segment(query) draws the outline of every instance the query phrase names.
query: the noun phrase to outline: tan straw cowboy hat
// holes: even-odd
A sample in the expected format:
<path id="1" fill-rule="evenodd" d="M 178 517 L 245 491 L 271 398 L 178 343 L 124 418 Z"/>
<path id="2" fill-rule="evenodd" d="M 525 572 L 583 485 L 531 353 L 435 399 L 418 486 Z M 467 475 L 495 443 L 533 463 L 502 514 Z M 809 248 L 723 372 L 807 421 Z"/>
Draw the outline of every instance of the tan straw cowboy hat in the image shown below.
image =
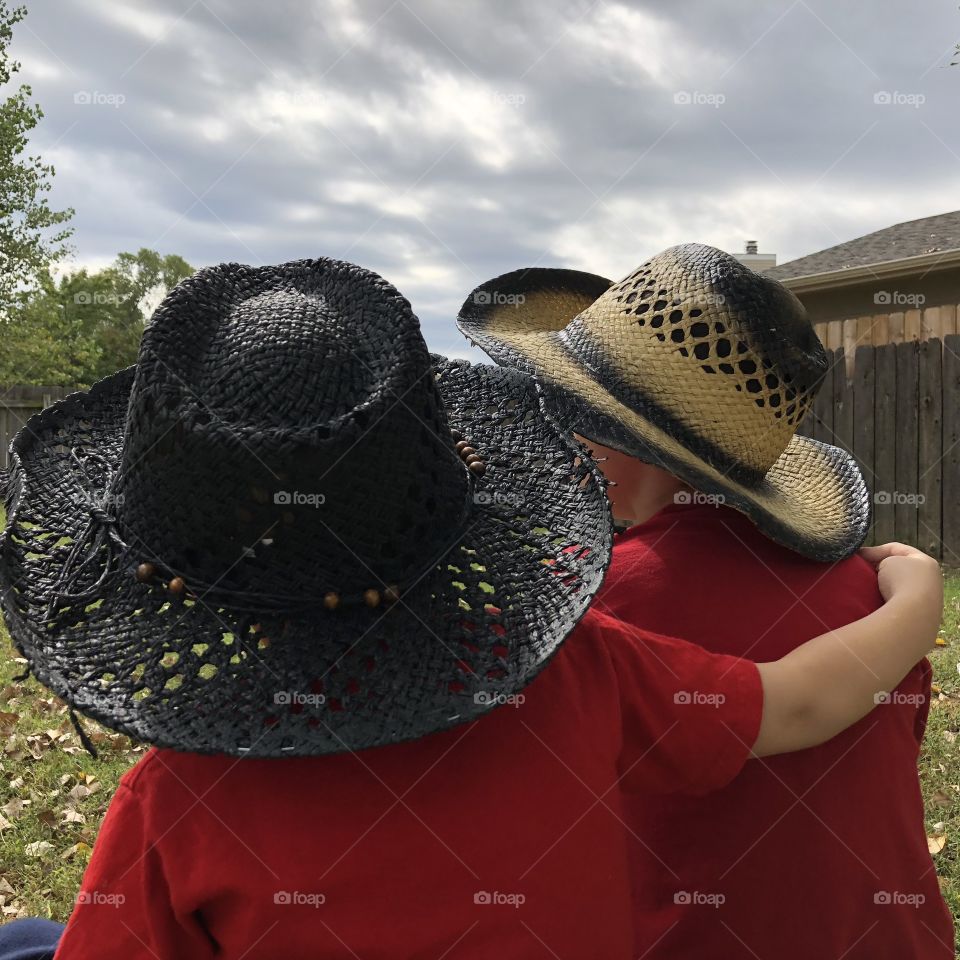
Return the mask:
<path id="1" fill-rule="evenodd" d="M 549 406 L 567 429 L 666 469 L 696 488 L 747 514 L 767 536 L 804 555 L 823 561 L 843 558 L 861 546 L 870 525 L 870 497 L 857 464 L 846 451 L 796 434 L 827 369 L 827 357 L 798 299 L 780 283 L 756 273 L 725 252 L 697 243 L 668 248 L 616 283 L 578 270 L 534 268 L 515 271 L 481 284 L 466 300 L 457 319 L 460 330 L 498 362 L 535 374 Z"/>

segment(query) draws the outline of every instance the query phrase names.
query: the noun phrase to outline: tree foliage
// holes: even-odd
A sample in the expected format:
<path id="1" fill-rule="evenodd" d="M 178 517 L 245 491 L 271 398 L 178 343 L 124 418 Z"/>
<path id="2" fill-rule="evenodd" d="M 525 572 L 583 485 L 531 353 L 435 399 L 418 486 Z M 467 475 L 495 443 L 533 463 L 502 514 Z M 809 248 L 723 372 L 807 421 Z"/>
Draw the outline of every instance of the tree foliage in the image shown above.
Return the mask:
<path id="1" fill-rule="evenodd" d="M 154 307 L 172 287 L 195 271 L 182 257 L 142 248 L 137 254 L 121 253 L 112 265 L 101 271 L 78 270 L 56 279 L 48 270 L 34 289 L 18 293 L 6 321 L 0 321 L 0 384 L 32 384 L 86 386 L 136 361 L 140 339 Z"/>
<path id="2" fill-rule="evenodd" d="M 39 286 L 51 267 L 68 253 L 67 241 L 73 230 L 64 226 L 73 214 L 73 210 L 55 211 L 50 209 L 46 195 L 50 189 L 54 167 L 43 163 L 41 157 L 27 154 L 28 136 L 43 116 L 42 109 L 31 101 L 32 91 L 28 85 L 22 84 L 4 95 L 0 92 L 0 319 L 9 310 L 19 291 Z M 10 58 L 9 48 L 14 26 L 27 15 L 24 7 L 10 8 L 5 0 L 0 0 L 0 91 L 6 92 L 11 80 L 20 68 L 20 63 Z"/>

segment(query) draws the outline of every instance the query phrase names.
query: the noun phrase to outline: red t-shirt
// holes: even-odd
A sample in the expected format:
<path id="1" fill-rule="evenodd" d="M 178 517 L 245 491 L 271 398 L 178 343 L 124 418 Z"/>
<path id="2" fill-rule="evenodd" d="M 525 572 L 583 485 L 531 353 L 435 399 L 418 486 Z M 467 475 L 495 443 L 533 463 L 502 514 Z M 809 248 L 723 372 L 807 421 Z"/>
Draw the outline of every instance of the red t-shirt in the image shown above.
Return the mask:
<path id="1" fill-rule="evenodd" d="M 930 668 L 926 660 L 908 676 L 888 702 L 826 744 L 800 752 L 753 761 L 726 787 L 702 798 L 657 798 L 643 785 L 626 796 L 628 820 L 637 838 L 630 842 L 639 954 L 650 960 L 691 956 L 703 960 L 826 960 L 900 960 L 954 956 L 952 925 L 926 844 L 916 760 L 929 704 Z M 764 662 L 777 660 L 804 641 L 869 614 L 882 602 L 873 570 L 858 556 L 830 565 L 807 560 L 765 538 L 747 518 L 732 509 L 705 505 L 672 505 L 617 538 L 612 565 L 595 606 L 639 626 L 696 641 L 708 649 Z"/>
<path id="2" fill-rule="evenodd" d="M 757 668 L 746 661 L 710 655 L 695 645 L 649 636 L 592 611 L 520 698 L 471 723 L 408 743 L 319 758 L 241 759 L 154 750 L 125 775 L 105 819 L 56 960 L 232 958 L 236 960 L 449 960 L 571 957 L 577 960 L 615 960 L 632 956 L 633 927 L 620 787 L 691 793 L 719 788 L 739 772 L 759 731 L 763 692 Z M 675 695 L 688 687 L 727 698 L 724 708 L 683 706 Z"/>

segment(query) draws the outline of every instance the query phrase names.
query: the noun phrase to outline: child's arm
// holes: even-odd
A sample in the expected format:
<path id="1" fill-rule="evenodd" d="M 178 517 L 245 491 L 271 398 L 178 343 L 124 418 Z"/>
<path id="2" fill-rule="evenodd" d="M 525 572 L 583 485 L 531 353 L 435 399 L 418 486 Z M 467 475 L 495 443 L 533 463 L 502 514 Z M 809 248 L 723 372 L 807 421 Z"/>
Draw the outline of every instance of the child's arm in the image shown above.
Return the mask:
<path id="1" fill-rule="evenodd" d="M 879 587 L 887 603 L 869 616 L 811 640 L 776 662 L 759 664 L 764 696 L 763 720 L 752 753 L 757 757 L 803 749 L 825 742 L 870 712 L 877 703 L 876 694 L 891 692 L 933 645 L 942 615 L 943 593 L 942 576 L 936 561 L 917 550 L 899 543 L 863 550 L 864 557 L 878 567 Z"/>

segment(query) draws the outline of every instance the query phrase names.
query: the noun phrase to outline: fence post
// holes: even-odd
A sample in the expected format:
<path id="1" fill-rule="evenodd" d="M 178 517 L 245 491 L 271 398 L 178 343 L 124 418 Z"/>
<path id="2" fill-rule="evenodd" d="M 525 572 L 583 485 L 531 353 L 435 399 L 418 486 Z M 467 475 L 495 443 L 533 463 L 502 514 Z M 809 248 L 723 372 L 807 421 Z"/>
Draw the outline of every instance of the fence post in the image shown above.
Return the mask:
<path id="1" fill-rule="evenodd" d="M 953 566 L 960 566 L 960 335 L 945 336 L 943 343 L 942 373 L 943 387 L 943 417 L 942 494 L 943 514 L 942 519 L 943 563 Z"/>
<path id="2" fill-rule="evenodd" d="M 918 487 L 918 547 L 940 560 L 942 552 L 942 517 L 941 486 L 943 446 L 942 420 L 943 400 L 941 342 L 938 338 L 920 342 L 918 387 L 919 401 L 918 462 L 919 466 Z"/>
<path id="3" fill-rule="evenodd" d="M 881 543 L 893 541 L 896 532 L 893 502 L 876 497 L 878 493 L 890 493 L 896 488 L 896 446 L 897 346 L 892 343 L 875 348 L 874 364 L 875 368 L 875 395 L 876 399 L 874 433 L 875 437 L 874 454 L 875 469 L 874 498 L 874 542 Z"/>
<path id="4" fill-rule="evenodd" d="M 903 502 L 905 496 L 917 494 L 918 488 L 918 344 L 915 339 L 896 345 L 897 387 L 896 391 L 895 484 L 889 492 L 899 501 L 894 504 L 895 538 L 904 543 L 916 545 L 918 541 L 918 512 L 914 503 Z"/>
<path id="5" fill-rule="evenodd" d="M 871 498 L 876 489 L 875 454 L 875 360 L 876 348 L 872 346 L 859 346 L 855 356 L 855 374 L 853 394 L 854 425 L 853 446 L 853 453 L 863 472 Z M 867 543 L 873 543 L 872 530 L 868 532 Z"/>

